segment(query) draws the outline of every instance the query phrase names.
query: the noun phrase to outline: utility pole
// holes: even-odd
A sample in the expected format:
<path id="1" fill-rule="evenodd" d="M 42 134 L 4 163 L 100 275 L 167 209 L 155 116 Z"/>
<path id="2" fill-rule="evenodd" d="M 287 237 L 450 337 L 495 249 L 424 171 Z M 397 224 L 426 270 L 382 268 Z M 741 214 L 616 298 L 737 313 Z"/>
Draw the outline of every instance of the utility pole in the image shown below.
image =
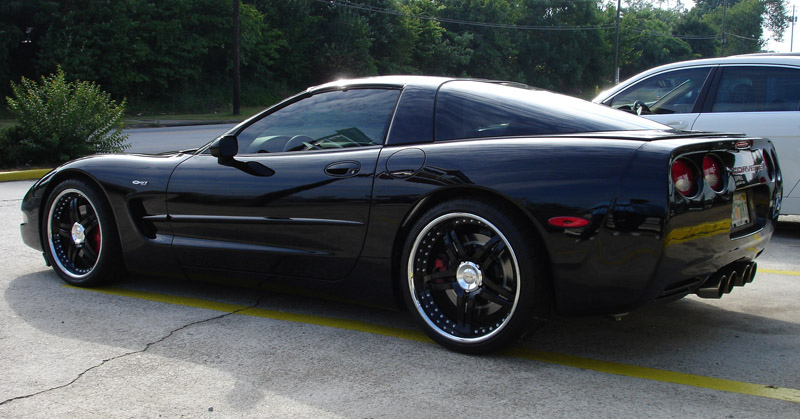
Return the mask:
<path id="1" fill-rule="evenodd" d="M 794 30 L 795 23 L 797 22 L 797 17 L 795 14 L 795 5 L 793 5 L 792 12 L 792 16 L 791 20 L 792 24 L 791 29 L 790 48 L 790 52 L 793 52 L 793 48 Z"/>
<path id="2" fill-rule="evenodd" d="M 240 36 L 239 13 L 239 4 L 240 0 L 233 0 L 233 85 L 233 115 L 240 115 L 240 59 L 239 55 L 240 51 Z"/>
<path id="3" fill-rule="evenodd" d="M 722 33 L 721 44 L 721 56 L 725 56 L 726 35 L 725 30 L 726 17 L 727 7 L 727 0 L 723 0 L 723 15 L 721 29 Z"/>
<path id="4" fill-rule="evenodd" d="M 615 84 L 618 84 L 620 80 L 620 75 L 618 63 L 619 45 L 620 23 L 620 14 L 621 0 L 617 0 L 616 21 L 615 49 L 614 52 L 614 76 Z"/>

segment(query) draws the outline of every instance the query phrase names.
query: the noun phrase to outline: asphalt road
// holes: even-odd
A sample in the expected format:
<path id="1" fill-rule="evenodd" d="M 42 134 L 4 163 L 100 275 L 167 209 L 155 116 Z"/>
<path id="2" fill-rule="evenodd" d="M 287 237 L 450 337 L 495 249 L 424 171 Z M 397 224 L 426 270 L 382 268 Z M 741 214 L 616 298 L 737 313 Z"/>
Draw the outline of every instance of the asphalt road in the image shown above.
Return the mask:
<path id="1" fill-rule="evenodd" d="M 232 128 L 236 124 L 223 124 L 219 125 L 204 125 L 173 127 L 128 129 L 123 132 L 129 136 L 127 143 L 132 146 L 125 153 L 159 153 L 171 151 L 198 148 Z"/>
<path id="2" fill-rule="evenodd" d="M 546 417 L 616 417 L 800 418 L 800 278 L 800 222 L 784 223 L 760 261 L 756 280 L 719 300 L 704 300 L 691 296 L 673 303 L 645 308 L 616 321 L 606 317 L 556 318 L 509 353 L 476 357 L 449 352 L 421 337 L 406 314 L 304 296 L 228 286 L 132 277 L 104 290 L 69 288 L 44 264 L 40 253 L 23 245 L 18 232 L 20 199 L 31 182 L 0 182 L 0 410 L 0 418 L 107 417 L 322 417 L 337 418 Z"/>

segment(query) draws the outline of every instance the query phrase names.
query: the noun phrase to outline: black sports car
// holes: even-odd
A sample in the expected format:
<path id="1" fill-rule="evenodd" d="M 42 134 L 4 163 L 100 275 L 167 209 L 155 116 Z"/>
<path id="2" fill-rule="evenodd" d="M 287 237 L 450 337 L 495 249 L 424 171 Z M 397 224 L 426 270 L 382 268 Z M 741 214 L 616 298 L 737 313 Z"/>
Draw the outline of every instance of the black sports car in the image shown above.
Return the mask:
<path id="1" fill-rule="evenodd" d="M 385 305 L 404 303 L 428 335 L 450 349 L 477 354 L 508 345 L 551 313 L 621 313 L 651 302 L 677 299 L 691 293 L 715 298 L 754 279 L 755 261 L 772 236 L 780 205 L 781 176 L 773 146 L 768 140 L 730 135 L 675 131 L 656 123 L 602 106 L 513 83 L 441 78 L 395 76 L 339 81 L 311 88 L 260 113 L 200 149 L 161 155 L 99 155 L 66 163 L 38 181 L 24 197 L 22 235 L 26 244 L 43 251 L 45 259 L 66 282 L 86 287 L 116 278 L 126 271 L 196 279 L 221 278 L 269 281 Z"/>

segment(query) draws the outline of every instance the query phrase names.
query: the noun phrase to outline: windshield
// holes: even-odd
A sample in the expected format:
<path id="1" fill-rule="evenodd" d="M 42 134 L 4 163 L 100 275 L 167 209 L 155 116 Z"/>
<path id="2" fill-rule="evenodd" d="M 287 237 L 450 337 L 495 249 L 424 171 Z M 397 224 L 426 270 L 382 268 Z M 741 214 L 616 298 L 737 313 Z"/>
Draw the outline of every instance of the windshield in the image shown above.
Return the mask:
<path id="1" fill-rule="evenodd" d="M 636 82 L 604 103 L 612 108 L 640 114 L 658 114 L 691 113 L 698 98 L 702 87 L 710 72 L 710 67 L 700 67 L 663 72 Z"/>

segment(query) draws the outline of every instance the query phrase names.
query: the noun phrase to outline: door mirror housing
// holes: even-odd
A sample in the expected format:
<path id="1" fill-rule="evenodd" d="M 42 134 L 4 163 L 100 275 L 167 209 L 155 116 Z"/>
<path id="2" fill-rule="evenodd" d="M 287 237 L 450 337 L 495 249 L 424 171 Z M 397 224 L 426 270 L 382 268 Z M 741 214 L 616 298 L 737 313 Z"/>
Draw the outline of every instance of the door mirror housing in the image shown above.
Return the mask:
<path id="1" fill-rule="evenodd" d="M 208 149 L 211 155 L 217 158 L 220 165 L 229 166 L 237 169 L 254 176 L 262 176 L 260 177 L 272 176 L 275 172 L 271 169 L 256 161 L 251 161 L 247 162 L 234 159 L 238 152 L 238 141 L 235 135 L 227 134 L 215 140 Z"/>
<path id="2" fill-rule="evenodd" d="M 231 160 L 238 152 L 238 141 L 235 135 L 229 134 L 221 137 L 214 141 L 209 148 L 211 155 L 221 160 Z"/>

